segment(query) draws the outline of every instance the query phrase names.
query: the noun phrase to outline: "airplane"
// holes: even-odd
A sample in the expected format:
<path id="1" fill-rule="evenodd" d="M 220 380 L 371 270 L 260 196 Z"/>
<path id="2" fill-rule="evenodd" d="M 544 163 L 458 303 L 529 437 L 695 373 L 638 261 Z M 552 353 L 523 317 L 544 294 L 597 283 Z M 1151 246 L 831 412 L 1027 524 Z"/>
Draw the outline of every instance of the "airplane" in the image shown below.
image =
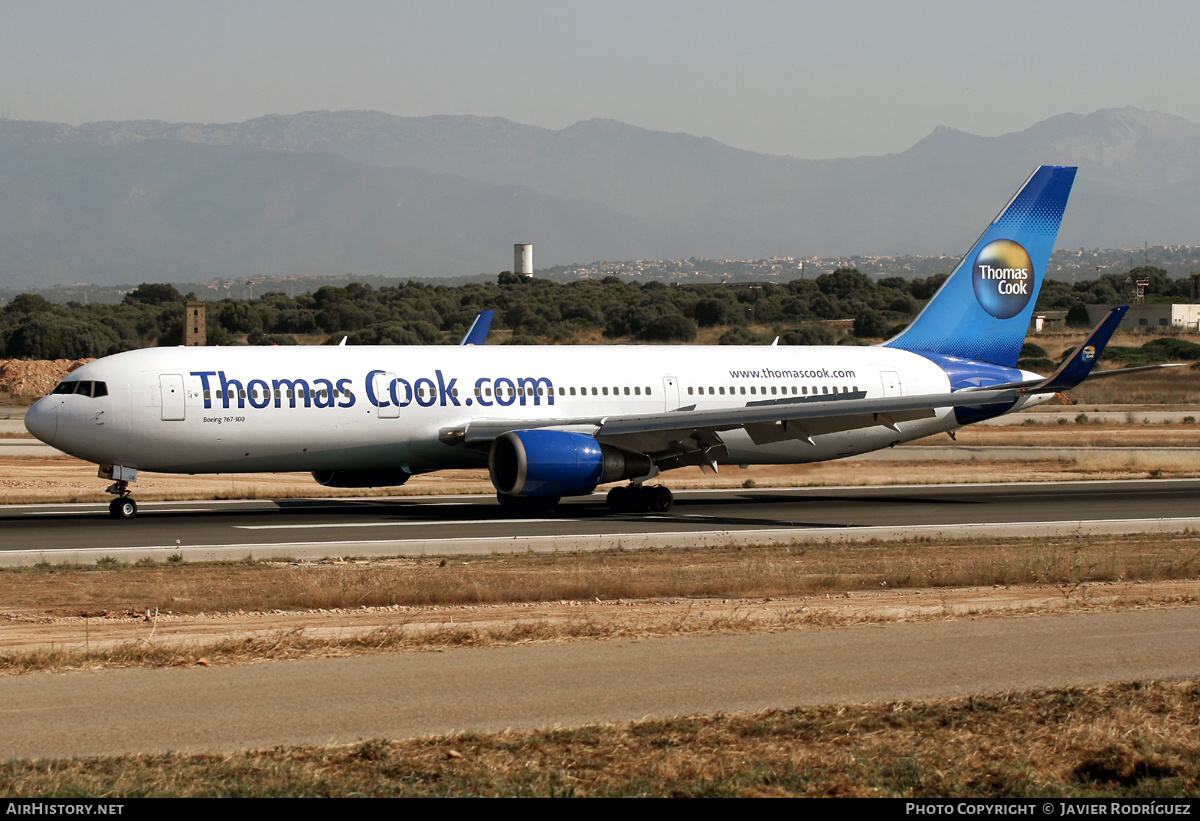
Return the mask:
<path id="1" fill-rule="evenodd" d="M 460 346 L 164 347 L 117 353 L 78 368 L 29 409 L 24 421 L 30 434 L 62 451 L 99 465 L 99 477 L 111 480 L 111 516 L 128 520 L 138 511 L 130 489 L 140 471 L 184 474 L 305 471 L 327 488 L 398 487 L 413 475 L 446 469 L 487 467 L 501 506 L 518 513 L 545 511 L 564 497 L 587 496 L 602 485 L 622 482 L 608 492 L 606 502 L 614 511 L 668 511 L 674 499 L 668 487 L 647 484 L 661 473 L 679 467 L 813 462 L 863 454 L 1038 404 L 1086 379 L 1126 309 L 1115 308 L 1053 375 L 1045 377 L 1015 368 L 1077 168 L 1041 166 L 1028 178 L 913 322 L 893 338 L 877 346 L 483 346 L 491 316 L 479 318 Z"/>

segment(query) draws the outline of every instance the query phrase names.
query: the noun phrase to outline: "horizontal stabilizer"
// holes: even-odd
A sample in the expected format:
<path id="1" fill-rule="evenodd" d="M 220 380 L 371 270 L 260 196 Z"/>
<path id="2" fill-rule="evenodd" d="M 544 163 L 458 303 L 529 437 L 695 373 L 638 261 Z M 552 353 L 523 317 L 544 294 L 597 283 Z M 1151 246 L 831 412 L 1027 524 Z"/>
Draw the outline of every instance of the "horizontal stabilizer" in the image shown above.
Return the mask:
<path id="1" fill-rule="evenodd" d="M 1093 373 L 1094 366 L 1128 310 L 1128 306 L 1115 306 L 1051 376 L 1047 378 L 964 389 L 962 392 L 980 391 L 1015 390 L 1027 394 L 1057 393 L 1073 388 L 1087 379 L 1092 379 L 1126 375 L 1138 372 L 1183 366 L 1179 364 L 1162 364 L 1120 369 Z"/>
<path id="2" fill-rule="evenodd" d="M 1089 335 L 1048 379 L 1037 388 L 1036 393 L 1057 392 L 1075 387 L 1088 377 L 1097 361 L 1128 310 L 1128 306 L 1114 306 Z"/>

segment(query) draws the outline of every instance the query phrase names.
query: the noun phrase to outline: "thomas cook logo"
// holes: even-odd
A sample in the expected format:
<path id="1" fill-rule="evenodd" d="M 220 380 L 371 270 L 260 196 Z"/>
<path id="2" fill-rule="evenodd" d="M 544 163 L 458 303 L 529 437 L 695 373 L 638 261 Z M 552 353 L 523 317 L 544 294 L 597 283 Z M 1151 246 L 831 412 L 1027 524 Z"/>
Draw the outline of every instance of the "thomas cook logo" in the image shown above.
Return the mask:
<path id="1" fill-rule="evenodd" d="M 999 319 L 1007 319 L 1019 314 L 1030 301 L 1034 282 L 1034 270 L 1029 254 L 1019 243 L 1007 239 L 999 239 L 988 244 L 978 253 L 973 266 L 972 283 L 979 304 L 990 314 Z"/>
<path id="2" fill-rule="evenodd" d="M 1085 362 L 1089 362 L 1093 360 L 1097 354 L 1094 346 L 1085 346 L 1082 351 L 1082 360 Z"/>

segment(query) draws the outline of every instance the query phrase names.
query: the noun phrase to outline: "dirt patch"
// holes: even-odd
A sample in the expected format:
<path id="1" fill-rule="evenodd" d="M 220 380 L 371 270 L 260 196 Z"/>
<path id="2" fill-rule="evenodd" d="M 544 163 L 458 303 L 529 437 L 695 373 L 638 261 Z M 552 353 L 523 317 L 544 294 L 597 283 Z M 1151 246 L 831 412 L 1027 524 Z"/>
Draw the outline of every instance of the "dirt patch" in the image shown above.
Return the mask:
<path id="1" fill-rule="evenodd" d="M 93 360 L 89 359 L 30 360 L 8 359 L 0 359 L 0 393 L 19 398 L 36 398 L 48 394 L 66 374 Z"/>
<path id="2" fill-rule="evenodd" d="M 541 640 L 564 639 L 582 634 L 593 636 L 650 636 L 694 632 L 791 629 L 936 619 L 995 617 L 1070 610 L 1173 605 L 1200 601 L 1200 580 L 1143 583 L 1121 582 L 1091 584 L 1071 597 L 1053 585 L 857 592 L 739 599 L 723 598 L 575 601 L 482 605 L 399 606 L 284 612 L 238 612 L 183 615 L 131 610 L 63 616 L 21 612 L 0 613 L 5 654 L 44 648 L 84 650 L 135 643 L 177 647 L 210 645 L 225 640 L 301 634 L 311 639 L 349 639 L 388 630 L 401 630 L 414 634 L 450 631 L 479 636 L 524 623 L 540 628 L 528 634 Z M 339 655 L 335 648 L 320 654 Z"/>

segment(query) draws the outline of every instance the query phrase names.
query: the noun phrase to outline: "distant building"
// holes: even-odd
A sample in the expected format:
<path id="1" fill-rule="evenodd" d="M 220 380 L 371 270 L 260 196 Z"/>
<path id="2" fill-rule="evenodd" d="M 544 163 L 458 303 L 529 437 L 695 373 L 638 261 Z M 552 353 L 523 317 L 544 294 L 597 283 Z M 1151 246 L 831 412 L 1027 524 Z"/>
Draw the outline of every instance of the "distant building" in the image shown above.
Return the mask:
<path id="1" fill-rule="evenodd" d="M 1032 318 L 1029 331 L 1032 333 L 1040 333 L 1064 330 L 1066 327 L 1066 319 L 1067 311 L 1059 310 L 1054 310 L 1050 311 L 1042 311 L 1035 314 Z"/>
<path id="2" fill-rule="evenodd" d="M 1142 304 L 1129 305 L 1129 309 L 1118 329 L 1124 331 L 1159 329 L 1173 329 L 1181 331 L 1200 331 L 1200 304 Z M 1086 305 L 1088 316 L 1093 325 L 1097 325 L 1114 305 Z"/>
<path id="3" fill-rule="evenodd" d="M 206 346 L 206 332 L 205 303 L 200 301 L 190 301 L 185 303 L 184 332 L 184 346 Z"/>

